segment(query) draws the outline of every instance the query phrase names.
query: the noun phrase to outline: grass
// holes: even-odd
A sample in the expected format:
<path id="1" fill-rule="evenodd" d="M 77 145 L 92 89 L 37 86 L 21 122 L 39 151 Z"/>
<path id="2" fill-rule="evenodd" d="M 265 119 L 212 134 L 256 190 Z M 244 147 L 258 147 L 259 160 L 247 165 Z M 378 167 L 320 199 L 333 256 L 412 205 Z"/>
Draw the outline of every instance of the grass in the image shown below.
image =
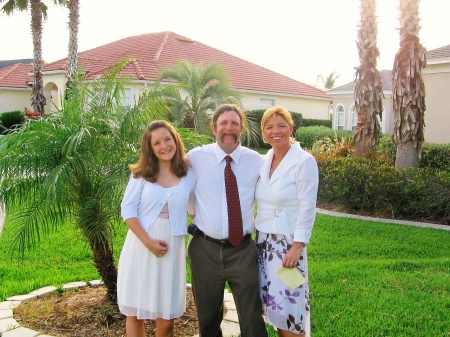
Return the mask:
<path id="1" fill-rule="evenodd" d="M 450 336 L 450 231 L 391 224 L 330 216 L 318 214 L 311 242 L 308 247 L 311 300 L 311 316 L 312 332 L 315 337 L 344 336 L 358 337 L 379 336 Z M 87 281 L 100 278 L 92 264 L 90 251 L 77 231 L 67 226 L 45 238 L 34 250 L 27 252 L 23 260 L 11 259 L 10 250 L 11 228 L 6 224 L 0 240 L 0 302 L 12 295 L 23 294 L 40 287 L 51 285 L 59 286 L 70 281 Z M 115 238 L 115 251 L 117 259 L 127 230 L 126 225 L 120 225 Z M 271 329 L 270 336 L 277 336 Z"/>

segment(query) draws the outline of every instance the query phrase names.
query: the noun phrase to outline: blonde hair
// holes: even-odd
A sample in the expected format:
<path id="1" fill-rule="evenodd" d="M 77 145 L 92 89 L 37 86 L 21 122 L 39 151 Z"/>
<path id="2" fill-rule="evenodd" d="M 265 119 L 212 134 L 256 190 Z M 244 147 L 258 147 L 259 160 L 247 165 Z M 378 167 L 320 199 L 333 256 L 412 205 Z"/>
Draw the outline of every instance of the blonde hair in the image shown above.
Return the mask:
<path id="1" fill-rule="evenodd" d="M 288 110 L 281 106 L 273 106 L 265 111 L 263 114 L 261 121 L 261 132 L 263 136 L 263 131 L 265 126 L 270 118 L 275 115 L 281 116 L 290 126 L 294 127 L 294 123 L 291 114 Z M 291 143 L 295 142 L 295 138 L 291 137 L 291 140 L 290 138 Z"/>
<path id="2" fill-rule="evenodd" d="M 137 163 L 129 166 L 135 179 L 141 177 L 150 182 L 155 182 L 160 168 L 158 159 L 155 154 L 151 145 L 151 138 L 152 132 L 160 128 L 164 128 L 168 130 L 174 140 L 176 147 L 176 151 L 171 161 L 171 170 L 176 176 L 181 177 L 187 175 L 188 165 L 185 159 L 185 154 L 184 145 L 180 136 L 173 126 L 165 120 L 156 120 L 148 124 L 148 125 L 144 132 L 141 142 L 141 146 L 140 157 Z"/>

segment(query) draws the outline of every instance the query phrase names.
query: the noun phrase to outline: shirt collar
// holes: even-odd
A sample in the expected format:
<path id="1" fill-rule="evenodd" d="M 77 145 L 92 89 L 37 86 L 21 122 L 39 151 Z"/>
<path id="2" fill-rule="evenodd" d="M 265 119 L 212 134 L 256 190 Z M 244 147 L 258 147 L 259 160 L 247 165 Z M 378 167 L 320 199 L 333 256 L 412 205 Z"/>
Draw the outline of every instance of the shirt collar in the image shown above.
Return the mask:
<path id="1" fill-rule="evenodd" d="M 223 151 L 216 142 L 213 145 L 214 152 L 218 163 L 219 163 L 224 160 L 224 159 L 228 154 Z M 236 149 L 230 154 L 229 154 L 235 163 L 238 164 L 242 152 L 242 148 L 241 143 L 239 143 Z"/>

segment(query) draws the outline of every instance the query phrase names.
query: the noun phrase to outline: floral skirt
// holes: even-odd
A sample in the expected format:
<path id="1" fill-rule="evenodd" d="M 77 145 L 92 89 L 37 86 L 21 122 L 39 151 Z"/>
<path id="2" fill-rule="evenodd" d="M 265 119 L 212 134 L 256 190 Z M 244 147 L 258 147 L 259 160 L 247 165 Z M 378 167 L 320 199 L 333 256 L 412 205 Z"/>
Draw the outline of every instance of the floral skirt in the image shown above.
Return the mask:
<path id="1" fill-rule="evenodd" d="M 267 322 L 276 328 L 292 332 L 296 334 L 304 334 L 308 337 L 310 336 L 310 305 L 306 247 L 303 248 L 301 257 L 298 263 L 297 269 L 306 280 L 303 284 L 293 290 L 286 286 L 286 285 L 276 273 L 276 270 L 282 265 L 282 261 L 288 250 L 291 246 L 283 235 L 270 234 L 259 232 L 257 241 L 259 249 L 260 294 L 263 306 L 263 314 L 265 314 Z"/>

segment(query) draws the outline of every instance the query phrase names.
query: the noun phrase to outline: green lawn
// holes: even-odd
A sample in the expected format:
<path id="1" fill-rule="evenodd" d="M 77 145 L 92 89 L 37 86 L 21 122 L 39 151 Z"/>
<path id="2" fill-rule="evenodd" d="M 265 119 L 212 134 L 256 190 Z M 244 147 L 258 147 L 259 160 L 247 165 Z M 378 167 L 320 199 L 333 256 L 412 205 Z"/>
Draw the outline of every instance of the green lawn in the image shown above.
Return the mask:
<path id="1" fill-rule="evenodd" d="M 450 336 L 450 231 L 350 219 L 318 214 L 311 242 L 308 247 L 311 300 L 312 333 L 314 337 L 345 336 L 357 337 L 378 336 Z M 68 226 L 47 237 L 32 251 L 28 252 L 23 260 L 11 259 L 10 244 L 11 228 L 6 224 L 0 240 L 0 302 L 12 295 L 23 294 L 40 287 L 51 285 L 60 286 L 64 283 L 74 281 L 87 281 L 100 278 L 92 265 L 90 251 L 77 231 Z M 119 254 L 127 227 L 121 224 L 118 228 L 115 240 L 116 258 Z"/>

